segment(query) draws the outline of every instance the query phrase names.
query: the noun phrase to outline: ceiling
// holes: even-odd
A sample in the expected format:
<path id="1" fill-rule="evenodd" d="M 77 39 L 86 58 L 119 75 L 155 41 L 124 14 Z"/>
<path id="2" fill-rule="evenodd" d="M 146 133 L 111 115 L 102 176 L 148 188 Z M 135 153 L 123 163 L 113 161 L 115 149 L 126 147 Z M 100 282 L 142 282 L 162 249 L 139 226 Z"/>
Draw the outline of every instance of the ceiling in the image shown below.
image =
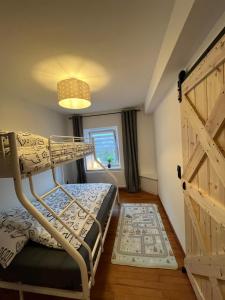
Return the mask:
<path id="1" fill-rule="evenodd" d="M 174 20 L 168 24 L 161 50 L 158 57 L 149 87 L 149 91 L 145 103 L 145 112 L 150 113 L 154 111 L 163 100 L 168 92 L 177 82 L 179 72 L 183 69 L 188 70 L 196 61 L 204 51 L 215 38 L 223 28 L 225 23 L 225 0 L 192 0 L 184 1 L 176 0 L 171 16 L 171 20 Z M 172 45 L 171 50 L 168 44 Z M 178 26 L 173 26 L 175 22 Z"/>
<path id="2" fill-rule="evenodd" d="M 173 6 L 174 0 L 81 0 L 40 0 L 36 1 L 24 0 L 17 1 L 8 0 L 1 3 L 0 20 L 1 53 L 0 58 L 1 71 L 0 76 L 0 87 L 3 97 L 0 101 L 5 101 L 7 97 L 13 97 L 19 100 L 24 99 L 64 113 L 69 113 L 57 105 L 56 82 L 72 76 L 85 80 L 91 86 L 93 106 L 81 112 L 93 112 L 120 109 L 126 107 L 142 105 L 145 99 L 151 77 Z"/>

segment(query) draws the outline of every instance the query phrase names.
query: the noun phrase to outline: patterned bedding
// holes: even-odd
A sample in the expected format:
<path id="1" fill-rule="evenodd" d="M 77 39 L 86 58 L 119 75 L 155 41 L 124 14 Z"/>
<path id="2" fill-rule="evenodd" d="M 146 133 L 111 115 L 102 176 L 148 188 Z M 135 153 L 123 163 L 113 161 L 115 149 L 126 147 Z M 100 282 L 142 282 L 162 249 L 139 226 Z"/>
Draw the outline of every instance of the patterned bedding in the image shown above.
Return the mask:
<path id="1" fill-rule="evenodd" d="M 71 143 L 55 143 L 51 145 L 52 149 L 51 147 L 52 158 L 55 164 L 56 163 L 60 163 L 69 160 L 78 159 L 93 152 L 94 148 L 93 144 L 92 144 L 80 142 Z"/>
<path id="2" fill-rule="evenodd" d="M 35 220 L 24 208 L 19 207 L 8 211 L 0 213 L 0 264 L 4 267 L 8 266 L 16 255 L 16 254 L 20 252 L 29 239 L 48 247 L 62 249 L 61 245 Z M 99 209 L 111 186 L 111 184 L 106 184 L 100 183 L 98 184 L 69 184 L 64 186 L 84 207 L 91 211 L 94 216 L 97 216 Z M 77 232 L 82 228 L 83 228 L 80 235 L 83 240 L 89 231 L 93 223 L 93 219 L 89 217 L 87 221 L 85 222 L 86 213 L 75 204 L 72 204 L 63 215 L 62 218 L 69 226 Z M 64 237 L 68 241 L 77 249 L 81 246 L 80 242 L 75 238 L 57 221 L 50 214 L 38 201 L 32 202 Z M 59 189 L 46 197 L 45 201 L 56 213 L 60 213 L 68 204 L 72 200 L 64 193 Z"/>
<path id="3" fill-rule="evenodd" d="M 17 132 L 16 137 L 17 148 L 20 162 L 21 172 L 25 174 L 39 171 L 51 167 L 51 161 L 56 164 L 65 162 L 71 160 L 78 159 L 86 155 L 93 153 L 94 149 L 94 145 L 89 143 L 77 142 L 59 143 L 57 142 L 51 143 L 51 156 L 49 149 L 49 141 L 47 138 L 29 133 Z M 9 142 L 7 138 L 3 137 L 3 142 L 5 149 L 5 153 L 8 157 L 10 154 Z M 6 132 L 0 132 L 1 133 L 8 133 Z"/>

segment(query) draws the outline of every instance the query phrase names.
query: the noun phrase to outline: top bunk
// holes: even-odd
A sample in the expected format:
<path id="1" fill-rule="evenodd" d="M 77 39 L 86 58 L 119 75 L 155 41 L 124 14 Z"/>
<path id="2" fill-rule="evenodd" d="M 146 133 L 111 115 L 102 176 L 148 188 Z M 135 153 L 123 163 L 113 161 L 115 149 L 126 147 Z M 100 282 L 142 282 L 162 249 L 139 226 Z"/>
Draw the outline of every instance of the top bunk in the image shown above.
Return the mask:
<path id="1" fill-rule="evenodd" d="M 21 176 L 24 177 L 45 171 L 59 165 L 67 163 L 83 158 L 88 155 L 95 153 L 94 143 L 86 143 L 82 137 L 66 136 L 51 136 L 48 138 L 38 135 L 25 132 L 6 132 L 0 131 L 0 178 L 14 177 L 15 173 L 19 171 Z"/>

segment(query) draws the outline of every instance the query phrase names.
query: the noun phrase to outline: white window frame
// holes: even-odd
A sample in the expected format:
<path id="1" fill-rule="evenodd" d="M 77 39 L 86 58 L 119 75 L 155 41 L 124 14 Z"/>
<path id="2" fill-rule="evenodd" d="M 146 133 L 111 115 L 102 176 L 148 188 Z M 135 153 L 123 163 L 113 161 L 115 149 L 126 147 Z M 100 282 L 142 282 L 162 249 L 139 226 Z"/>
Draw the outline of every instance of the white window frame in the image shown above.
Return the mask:
<path id="1" fill-rule="evenodd" d="M 117 149 L 118 163 L 119 164 L 114 167 L 113 166 L 109 169 L 113 171 L 118 170 L 122 169 L 121 168 L 120 148 L 119 142 L 118 127 L 116 126 L 108 126 L 110 127 L 106 127 L 92 128 L 84 129 L 84 138 L 90 142 L 92 142 L 90 139 L 90 133 L 93 132 L 100 132 L 112 130 L 114 133 Z M 92 169 L 88 169 L 87 163 L 87 159 L 90 159 L 89 156 L 87 157 L 85 157 L 85 168 L 86 172 L 98 172 L 105 171 L 99 166 L 97 167 Z M 94 158 L 93 159 L 94 161 Z"/>

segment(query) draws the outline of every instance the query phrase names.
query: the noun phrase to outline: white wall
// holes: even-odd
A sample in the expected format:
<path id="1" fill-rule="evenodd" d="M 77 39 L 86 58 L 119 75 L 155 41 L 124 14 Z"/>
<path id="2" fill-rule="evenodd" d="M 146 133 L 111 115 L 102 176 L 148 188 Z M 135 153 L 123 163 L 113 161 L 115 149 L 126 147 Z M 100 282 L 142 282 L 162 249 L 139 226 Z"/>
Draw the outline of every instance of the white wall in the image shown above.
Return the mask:
<path id="1" fill-rule="evenodd" d="M 181 183 L 177 177 L 176 170 L 177 165 L 182 165 L 182 149 L 181 138 L 180 115 L 180 108 L 179 103 L 177 100 L 177 87 L 174 85 L 163 101 L 154 113 L 155 141 L 157 162 L 158 182 L 158 188 L 159 196 L 180 241 L 184 249 L 185 246 L 184 225 L 184 204 Z"/>
<path id="2" fill-rule="evenodd" d="M 187 69 L 189 69 L 201 55 L 207 48 L 209 45 L 222 30 L 224 28 L 225 24 L 225 10 L 224 12 L 217 22 L 210 31 L 207 36 L 199 45 L 199 47 L 195 54 L 191 57 L 189 62 L 187 66 Z"/>
<path id="3" fill-rule="evenodd" d="M 16 99 L 10 98 L 5 94 L 0 101 L 0 129 L 10 130 L 15 131 L 26 131 L 46 136 L 53 134 L 64 135 L 66 134 L 65 117 L 53 111 L 47 109 L 43 107 L 26 101 L 21 99 Z M 13 207 L 19 203 L 15 194 L 13 186 L 13 179 L 4 179 L 0 178 L 0 210 L 9 208 Z M 34 182 L 38 192 L 43 193 L 48 190 L 52 183 L 49 179 L 49 172 L 45 172 L 40 175 L 35 176 Z M 61 172 L 59 170 L 58 174 L 59 180 L 62 180 L 61 176 Z M 25 179 L 24 186 L 25 190 L 27 190 L 27 182 Z"/>
<path id="4" fill-rule="evenodd" d="M 177 179 L 176 168 L 177 164 L 182 165 L 182 151 L 181 136 L 180 113 L 180 108 L 177 99 L 177 84 L 175 81 L 174 84 L 154 113 L 155 142 L 156 146 L 157 167 L 159 191 L 159 195 L 180 242 L 185 251 L 185 239 L 184 216 L 184 203 L 180 180 Z M 202 53 L 222 29 L 225 23 L 225 12 L 209 33 L 206 39 L 199 44 L 199 49 L 191 59 L 188 65 L 190 67 L 193 63 Z M 180 66 L 180 68 L 177 73 L 183 68 L 184 70 L 186 66 Z"/>
<path id="5" fill-rule="evenodd" d="M 77 181 L 77 170 L 76 161 L 75 161 L 71 163 L 70 162 L 67 166 L 66 164 L 66 171 L 64 167 L 64 175 L 68 182 L 69 183 L 76 183 Z M 65 120 L 66 128 L 66 135 L 73 136 L 73 128 L 72 119 L 71 121 L 70 117 L 66 116 Z"/>

